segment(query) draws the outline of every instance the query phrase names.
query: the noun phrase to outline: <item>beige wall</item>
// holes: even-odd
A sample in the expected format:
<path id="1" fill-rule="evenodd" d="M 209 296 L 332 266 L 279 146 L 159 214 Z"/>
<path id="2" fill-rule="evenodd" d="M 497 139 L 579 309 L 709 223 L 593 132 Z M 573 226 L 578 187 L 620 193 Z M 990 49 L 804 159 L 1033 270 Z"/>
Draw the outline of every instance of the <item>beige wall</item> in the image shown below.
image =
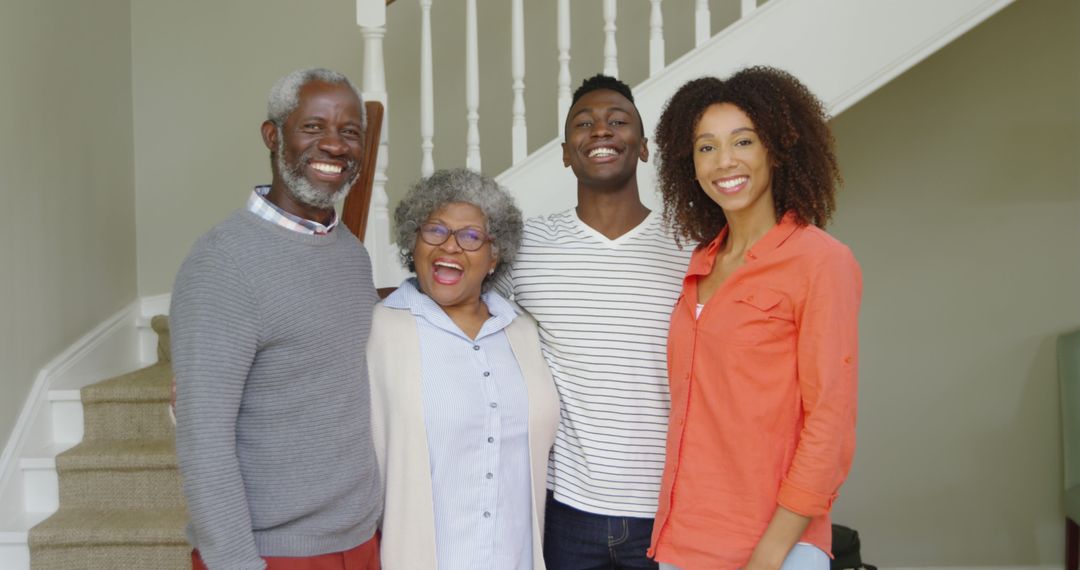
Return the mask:
<path id="1" fill-rule="evenodd" d="M 252 184 L 269 181 L 268 157 L 257 128 L 265 116 L 265 96 L 274 80 L 297 67 L 320 66 L 335 68 L 361 83 L 363 46 L 352 3 L 339 0 L 255 0 L 220 2 L 212 0 L 141 0 L 132 3 L 139 293 L 144 296 L 170 291 L 174 274 L 194 239 L 233 209 L 241 206 Z M 385 44 L 391 139 L 395 145 L 389 168 L 391 208 L 419 174 L 419 7 L 416 1 L 400 0 L 388 8 L 388 34 Z M 511 86 L 508 25 L 511 10 L 506 0 L 479 0 L 481 90 L 480 121 L 484 172 L 496 174 L 510 165 Z M 465 114 L 464 77 L 464 1 L 435 1 L 433 11 L 437 95 L 435 161 L 438 168 L 464 165 Z M 525 2 L 527 29 L 526 105 L 530 120 L 529 145 L 534 149 L 556 136 L 556 51 L 554 31 L 555 15 L 555 2 Z M 602 68 L 601 2 L 571 2 L 573 7 L 571 71 L 574 85 Z M 620 75 L 633 85 L 647 77 L 648 2 L 619 2 Z M 693 46 L 691 2 L 666 2 L 665 7 L 669 62 Z M 720 29 L 736 17 L 737 2 L 712 10 L 713 29 Z"/>
<path id="2" fill-rule="evenodd" d="M 0 404 L 0 441 L 6 441 L 38 370 L 78 338 L 135 298 L 135 251 L 129 6 L 127 0 L 84 2 L 53 0 L 3 0 L 0 4 L 0 136 L 0 198 L 7 212 L 0 224 Z"/>
<path id="3" fill-rule="evenodd" d="M 890 566 L 1009 565 L 1062 564 L 1063 534 L 1060 420 L 1054 345 L 1055 335 L 1080 325 L 1080 4 L 1070 0 L 1019 1 L 837 118 L 834 125 L 847 180 L 833 232 L 851 244 L 864 269 L 859 446 L 854 468 L 838 502 L 836 518 L 861 529 L 869 562 Z"/>

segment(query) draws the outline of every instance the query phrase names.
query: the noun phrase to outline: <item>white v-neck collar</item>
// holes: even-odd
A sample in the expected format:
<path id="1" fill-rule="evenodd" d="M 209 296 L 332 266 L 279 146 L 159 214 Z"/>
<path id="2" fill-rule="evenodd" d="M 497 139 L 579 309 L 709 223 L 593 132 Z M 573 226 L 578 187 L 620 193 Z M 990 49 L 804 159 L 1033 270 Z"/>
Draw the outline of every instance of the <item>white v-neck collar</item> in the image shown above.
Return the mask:
<path id="1" fill-rule="evenodd" d="M 618 237 L 613 239 L 609 238 L 586 223 L 578 216 L 576 207 L 570 209 L 570 214 L 576 225 L 585 232 L 606 246 L 611 247 L 619 247 L 624 243 L 632 239 L 637 235 L 644 231 L 646 227 L 652 225 L 653 217 L 661 215 L 657 211 L 653 210 L 636 226 Z"/>

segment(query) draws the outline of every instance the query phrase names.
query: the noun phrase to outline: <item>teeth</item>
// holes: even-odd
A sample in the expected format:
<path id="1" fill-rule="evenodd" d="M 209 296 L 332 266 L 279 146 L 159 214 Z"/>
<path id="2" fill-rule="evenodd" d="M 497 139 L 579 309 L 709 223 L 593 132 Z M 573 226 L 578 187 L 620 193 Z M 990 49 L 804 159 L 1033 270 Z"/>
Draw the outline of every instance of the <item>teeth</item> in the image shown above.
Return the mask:
<path id="1" fill-rule="evenodd" d="M 321 172 L 335 174 L 339 174 L 343 169 L 339 166 L 316 162 L 311 164 L 313 168 Z"/>
<path id="2" fill-rule="evenodd" d="M 433 264 L 438 267 L 438 266 L 450 268 L 461 271 L 463 271 L 463 267 L 459 264 L 449 262 L 441 261 L 437 261 Z"/>
<path id="3" fill-rule="evenodd" d="M 597 157 L 603 157 L 614 156 L 618 154 L 617 151 L 611 148 L 597 148 L 592 150 L 588 152 L 588 157 L 592 158 Z"/>
<path id="4" fill-rule="evenodd" d="M 746 177 L 741 177 L 727 180 L 719 181 L 716 184 L 721 187 L 727 189 L 733 188 L 742 184 L 749 178 Z"/>

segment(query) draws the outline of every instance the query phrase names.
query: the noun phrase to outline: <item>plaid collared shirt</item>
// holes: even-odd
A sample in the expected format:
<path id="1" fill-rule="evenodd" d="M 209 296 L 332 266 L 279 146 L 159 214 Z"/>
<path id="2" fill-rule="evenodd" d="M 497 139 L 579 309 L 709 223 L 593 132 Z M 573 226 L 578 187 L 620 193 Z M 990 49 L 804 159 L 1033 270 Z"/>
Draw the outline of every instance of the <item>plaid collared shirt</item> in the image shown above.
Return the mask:
<path id="1" fill-rule="evenodd" d="M 325 235 L 331 231 L 338 225 L 339 221 L 336 211 L 329 225 L 324 225 L 318 222 L 298 217 L 283 210 L 269 201 L 266 197 L 270 190 L 270 185 L 258 185 L 254 189 L 247 202 L 247 209 L 261 218 L 296 232 L 311 235 Z"/>

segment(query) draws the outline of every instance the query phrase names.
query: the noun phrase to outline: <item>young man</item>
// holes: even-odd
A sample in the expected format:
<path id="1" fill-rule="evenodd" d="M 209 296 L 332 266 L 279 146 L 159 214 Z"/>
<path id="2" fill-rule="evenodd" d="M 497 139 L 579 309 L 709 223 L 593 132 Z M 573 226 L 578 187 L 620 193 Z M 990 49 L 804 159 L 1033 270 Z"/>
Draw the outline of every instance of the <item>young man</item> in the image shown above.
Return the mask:
<path id="1" fill-rule="evenodd" d="M 173 291 L 171 311 L 172 351 L 177 393 L 177 453 L 190 515 L 188 530 L 194 568 L 377 570 L 378 550 L 374 535 L 383 502 L 373 445 L 365 350 L 376 297 L 368 254 L 353 234 L 338 225 L 333 203 L 343 198 L 359 174 L 364 128 L 363 107 L 358 90 L 342 75 L 325 69 L 296 70 L 278 81 L 272 89 L 261 133 L 272 158 L 272 185 L 256 188 L 243 208 L 199 239 L 180 269 Z"/>
<path id="2" fill-rule="evenodd" d="M 657 212 L 651 212 L 641 203 L 637 181 L 637 165 L 648 160 L 647 139 L 629 87 L 615 78 L 599 75 L 587 79 L 576 92 L 565 125 L 562 162 L 577 175 L 577 208 L 527 221 L 522 246 L 510 275 L 498 285 L 505 294 L 510 295 L 539 322 L 543 350 L 561 397 L 561 420 L 549 468 L 544 550 L 547 567 L 563 570 L 598 568 L 657 568 L 647 555 L 664 462 L 669 399 L 666 370 L 666 342 L 671 310 L 678 297 L 691 249 L 679 249 Z"/>

